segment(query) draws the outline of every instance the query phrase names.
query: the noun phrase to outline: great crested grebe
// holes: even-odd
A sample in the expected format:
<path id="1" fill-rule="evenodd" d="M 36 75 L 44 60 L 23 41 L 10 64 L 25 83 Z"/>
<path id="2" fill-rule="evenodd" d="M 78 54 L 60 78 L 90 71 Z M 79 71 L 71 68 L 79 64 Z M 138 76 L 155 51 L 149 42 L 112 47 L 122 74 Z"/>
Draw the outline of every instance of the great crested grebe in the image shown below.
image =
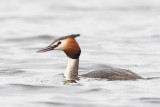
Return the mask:
<path id="1" fill-rule="evenodd" d="M 40 53 L 52 50 L 62 50 L 67 55 L 68 59 L 68 64 L 65 72 L 64 75 L 67 79 L 74 79 L 78 77 L 79 59 L 80 53 L 81 55 L 81 50 L 75 38 L 81 35 L 79 34 L 71 34 L 73 35 L 64 36 L 57 39 L 47 47 L 36 52 Z M 96 70 L 85 74 L 79 75 L 83 77 L 96 78 L 105 78 L 111 80 L 130 80 L 143 79 L 142 77 L 134 73 L 129 70 L 122 69 L 116 68 L 105 68 L 107 69 Z"/>

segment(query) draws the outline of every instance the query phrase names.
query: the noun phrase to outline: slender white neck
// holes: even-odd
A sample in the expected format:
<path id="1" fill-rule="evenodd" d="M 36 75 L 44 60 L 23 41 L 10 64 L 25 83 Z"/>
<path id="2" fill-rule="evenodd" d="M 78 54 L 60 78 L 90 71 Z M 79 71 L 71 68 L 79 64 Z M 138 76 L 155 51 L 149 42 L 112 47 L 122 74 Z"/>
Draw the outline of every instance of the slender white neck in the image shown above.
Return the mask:
<path id="1" fill-rule="evenodd" d="M 64 74 L 67 79 L 73 79 L 77 77 L 78 75 L 79 62 L 79 58 L 75 59 L 68 58 L 68 64 L 66 70 Z"/>

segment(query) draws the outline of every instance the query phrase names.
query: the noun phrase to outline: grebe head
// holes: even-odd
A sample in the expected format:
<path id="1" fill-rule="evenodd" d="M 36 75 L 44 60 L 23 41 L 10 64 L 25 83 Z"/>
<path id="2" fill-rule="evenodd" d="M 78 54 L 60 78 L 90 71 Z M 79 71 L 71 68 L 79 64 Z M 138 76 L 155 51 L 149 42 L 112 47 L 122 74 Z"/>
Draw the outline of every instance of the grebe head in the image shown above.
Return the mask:
<path id="1" fill-rule="evenodd" d="M 45 52 L 52 50 L 60 50 L 64 51 L 66 55 L 70 58 L 75 59 L 79 58 L 81 51 L 79 46 L 75 39 L 77 37 L 81 35 L 79 34 L 71 34 L 73 35 L 64 36 L 57 39 L 55 41 L 45 48 L 38 51 L 36 52 L 40 53 Z"/>

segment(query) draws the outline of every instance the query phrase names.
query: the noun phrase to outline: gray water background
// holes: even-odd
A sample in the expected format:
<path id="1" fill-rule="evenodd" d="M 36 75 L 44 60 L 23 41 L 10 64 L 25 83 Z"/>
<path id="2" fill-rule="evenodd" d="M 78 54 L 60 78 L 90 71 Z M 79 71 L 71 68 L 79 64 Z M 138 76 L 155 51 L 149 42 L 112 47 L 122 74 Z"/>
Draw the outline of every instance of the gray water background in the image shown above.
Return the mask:
<path id="1" fill-rule="evenodd" d="M 67 64 L 67 58 L 63 52 L 57 51 L 52 51 L 41 54 L 36 53 L 37 50 L 50 44 L 55 38 L 69 34 L 80 33 L 82 36 L 76 39 L 81 47 L 82 53 L 80 59 L 80 65 L 79 74 L 86 73 L 92 70 L 104 68 L 111 66 L 114 67 L 129 69 L 145 78 L 160 77 L 160 0 L 0 0 L 0 106 L 3 107 L 66 107 L 152 107 L 160 107 L 160 78 L 144 80 L 128 81 L 108 81 L 104 79 L 96 79 L 82 78 L 75 83 L 66 83 L 66 79 L 62 76 Z"/>

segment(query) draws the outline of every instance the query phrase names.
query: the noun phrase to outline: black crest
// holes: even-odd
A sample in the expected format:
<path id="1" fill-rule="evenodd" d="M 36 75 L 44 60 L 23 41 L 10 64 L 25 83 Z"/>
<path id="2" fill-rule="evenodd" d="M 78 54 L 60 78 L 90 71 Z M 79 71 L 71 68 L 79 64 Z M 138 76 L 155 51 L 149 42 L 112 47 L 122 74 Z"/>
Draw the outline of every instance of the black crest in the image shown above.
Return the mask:
<path id="1" fill-rule="evenodd" d="M 63 40 L 69 38 L 75 38 L 81 35 L 79 34 L 71 34 L 73 35 L 69 35 L 58 38 L 52 43 L 54 43 L 60 40 Z"/>

